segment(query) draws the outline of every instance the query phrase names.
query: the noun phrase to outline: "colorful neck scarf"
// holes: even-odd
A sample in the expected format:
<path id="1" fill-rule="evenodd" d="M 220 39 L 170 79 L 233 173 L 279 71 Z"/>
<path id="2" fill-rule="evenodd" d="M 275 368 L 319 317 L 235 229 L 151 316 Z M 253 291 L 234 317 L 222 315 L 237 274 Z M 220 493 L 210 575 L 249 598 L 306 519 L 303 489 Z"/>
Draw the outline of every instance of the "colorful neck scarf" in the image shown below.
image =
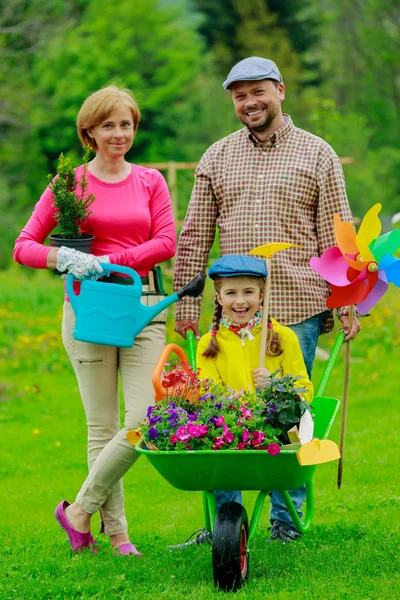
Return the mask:
<path id="1" fill-rule="evenodd" d="M 257 311 L 253 318 L 247 323 L 242 325 L 238 324 L 232 320 L 224 312 L 223 314 L 220 323 L 223 326 L 237 334 L 243 341 L 247 336 L 249 340 L 253 340 L 255 338 L 251 333 L 252 329 L 256 326 L 260 324 L 262 320 L 262 314 Z"/>

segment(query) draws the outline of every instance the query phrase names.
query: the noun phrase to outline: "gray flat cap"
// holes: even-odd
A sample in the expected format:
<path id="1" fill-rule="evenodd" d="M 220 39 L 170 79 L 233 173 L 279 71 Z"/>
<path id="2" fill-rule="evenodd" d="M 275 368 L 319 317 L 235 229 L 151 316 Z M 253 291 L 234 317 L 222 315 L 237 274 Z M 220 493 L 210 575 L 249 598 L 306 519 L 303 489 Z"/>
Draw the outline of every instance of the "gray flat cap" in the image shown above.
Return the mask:
<path id="1" fill-rule="evenodd" d="M 283 81 L 282 77 L 276 64 L 272 60 L 259 57 L 249 57 L 236 64 L 231 70 L 226 80 L 223 84 L 223 89 L 228 89 L 233 82 L 240 81 L 254 81 L 266 79 L 271 79 L 279 82 Z"/>

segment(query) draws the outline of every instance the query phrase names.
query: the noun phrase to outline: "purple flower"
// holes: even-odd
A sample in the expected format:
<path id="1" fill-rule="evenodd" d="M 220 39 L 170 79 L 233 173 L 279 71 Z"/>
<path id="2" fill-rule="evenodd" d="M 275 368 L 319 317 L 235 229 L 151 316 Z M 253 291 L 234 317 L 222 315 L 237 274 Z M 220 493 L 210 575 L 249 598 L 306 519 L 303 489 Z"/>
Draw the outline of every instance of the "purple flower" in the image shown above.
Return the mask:
<path id="1" fill-rule="evenodd" d="M 162 432 L 164 435 L 165 436 L 169 435 L 169 430 L 167 429 L 165 430 L 162 431 Z"/>
<path id="2" fill-rule="evenodd" d="M 154 407 L 153 406 L 149 406 L 147 410 L 147 417 L 149 418 L 151 415 Z"/>
<path id="3" fill-rule="evenodd" d="M 199 412 L 195 412 L 191 414 L 189 414 L 188 418 L 189 422 L 193 422 L 197 420 L 199 416 Z"/>
<path id="4" fill-rule="evenodd" d="M 158 415 L 157 415 L 153 417 L 149 417 L 149 421 L 150 425 L 153 425 L 157 423 L 162 421 L 162 417 Z"/>
<path id="5" fill-rule="evenodd" d="M 169 424 L 171 428 L 173 428 L 177 427 L 177 423 L 178 424 L 176 420 L 171 418 L 169 420 Z"/>
<path id="6" fill-rule="evenodd" d="M 221 410 L 222 408 L 222 404 L 221 402 L 217 402 L 215 405 L 218 410 Z"/>
<path id="7" fill-rule="evenodd" d="M 153 427 L 151 427 L 148 431 L 149 438 L 153 439 L 157 439 L 159 433 L 157 429 Z"/>
<path id="8" fill-rule="evenodd" d="M 215 416 L 210 418 L 209 417 L 209 422 L 213 424 L 214 426 L 216 425 L 217 417 Z"/>

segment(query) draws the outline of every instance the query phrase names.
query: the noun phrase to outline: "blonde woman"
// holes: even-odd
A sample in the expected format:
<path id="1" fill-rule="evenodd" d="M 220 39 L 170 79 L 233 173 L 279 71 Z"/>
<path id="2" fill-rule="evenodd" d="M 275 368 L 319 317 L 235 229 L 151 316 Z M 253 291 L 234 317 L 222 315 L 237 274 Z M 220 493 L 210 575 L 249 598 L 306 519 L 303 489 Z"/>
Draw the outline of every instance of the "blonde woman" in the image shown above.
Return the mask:
<path id="1" fill-rule="evenodd" d="M 155 265 L 172 257 L 175 253 L 176 235 L 169 193 L 165 180 L 157 170 L 140 167 L 125 160 L 125 156 L 132 146 L 140 119 L 140 111 L 131 91 L 113 86 L 108 86 L 93 93 L 84 101 L 77 118 L 78 135 L 84 147 L 90 146 L 96 154 L 88 166 L 87 177 L 89 183 L 87 193 L 96 196 L 91 208 L 92 213 L 83 225 L 82 233 L 95 234 L 92 256 L 67 248 L 50 248 L 42 243 L 56 226 L 51 190 L 47 188 L 36 205 L 32 216 L 15 243 L 14 258 L 17 262 L 35 268 L 47 268 L 75 274 L 79 279 L 100 277 L 105 274 L 98 260 L 131 267 L 141 276 L 144 296 L 149 295 L 149 273 Z M 72 504 L 64 500 L 56 508 L 56 519 L 68 535 L 72 551 L 77 552 L 86 547 L 96 550 L 96 542 L 90 532 L 90 517 L 100 509 L 102 524 L 101 531 L 110 537 L 111 545 L 122 555 L 141 555 L 129 538 L 124 506 L 122 477 L 139 457 L 126 438 L 126 431 L 137 427 L 146 414 L 146 409 L 152 397 L 151 374 L 165 343 L 165 324 L 158 322 L 149 324 L 136 339 L 133 348 L 119 348 L 79 342 L 72 337 L 75 317 L 69 301 L 65 297 L 62 329 L 63 341 L 76 375 L 86 415 L 88 430 L 88 456 L 89 474 Z M 118 373 L 121 378 L 125 407 L 125 422 L 121 429 L 119 414 Z M 79 181 L 83 167 L 75 169 Z"/>

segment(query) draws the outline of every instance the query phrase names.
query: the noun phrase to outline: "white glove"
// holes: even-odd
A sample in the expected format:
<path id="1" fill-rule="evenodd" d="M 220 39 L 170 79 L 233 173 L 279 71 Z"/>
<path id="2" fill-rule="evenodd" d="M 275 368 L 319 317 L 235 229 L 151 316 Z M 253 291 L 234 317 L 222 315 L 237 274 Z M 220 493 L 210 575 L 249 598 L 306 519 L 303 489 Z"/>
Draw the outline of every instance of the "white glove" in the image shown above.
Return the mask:
<path id="1" fill-rule="evenodd" d="M 62 246 L 58 251 L 57 256 L 57 270 L 63 272 L 72 273 L 76 279 L 80 280 L 87 279 L 96 280 L 106 275 L 99 262 L 110 263 L 108 256 L 95 257 L 94 255 L 81 252 L 74 249 Z M 64 280 L 67 276 L 67 274 L 61 276 Z"/>

